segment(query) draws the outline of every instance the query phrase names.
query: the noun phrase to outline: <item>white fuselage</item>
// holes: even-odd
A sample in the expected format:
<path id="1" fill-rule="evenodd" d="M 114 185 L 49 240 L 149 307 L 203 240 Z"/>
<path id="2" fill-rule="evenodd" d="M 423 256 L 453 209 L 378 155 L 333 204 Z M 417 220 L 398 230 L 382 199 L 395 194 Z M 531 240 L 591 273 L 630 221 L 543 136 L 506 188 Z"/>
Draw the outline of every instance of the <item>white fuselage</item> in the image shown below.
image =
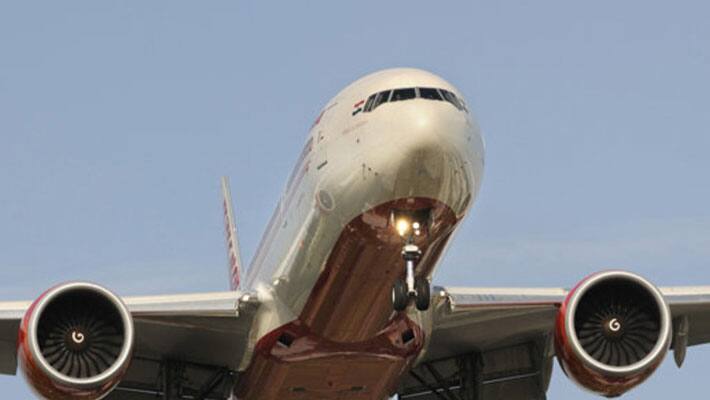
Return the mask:
<path id="1" fill-rule="evenodd" d="M 337 239 L 348 222 L 375 206 L 397 199 L 421 197 L 435 199 L 451 208 L 459 220 L 467 213 L 479 190 L 484 168 L 484 145 L 479 128 L 473 116 L 465 109 L 458 108 L 448 101 L 423 98 L 387 102 L 370 111 L 361 111 L 370 96 L 385 90 L 405 88 L 435 88 L 450 91 L 459 99 L 464 99 L 457 89 L 442 79 L 430 73 L 413 69 L 390 69 L 367 76 L 347 87 L 329 102 L 310 130 L 305 146 L 246 276 L 245 286 L 257 291 L 263 304 L 256 330 L 252 336 L 257 339 L 274 329 L 297 318 L 309 296 Z"/>

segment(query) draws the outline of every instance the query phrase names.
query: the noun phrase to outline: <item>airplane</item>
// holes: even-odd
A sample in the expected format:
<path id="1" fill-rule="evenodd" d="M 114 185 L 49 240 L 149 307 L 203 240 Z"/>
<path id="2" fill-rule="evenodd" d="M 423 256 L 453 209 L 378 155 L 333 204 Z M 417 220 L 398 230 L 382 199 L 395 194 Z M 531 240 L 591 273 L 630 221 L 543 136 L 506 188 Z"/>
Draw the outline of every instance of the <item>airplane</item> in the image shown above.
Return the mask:
<path id="1" fill-rule="evenodd" d="M 485 162 L 485 147 L 481 130 L 460 91 L 443 79 L 424 70 L 399 68 L 372 73 L 350 84 L 327 103 L 311 126 L 305 144 L 249 268 L 242 263 L 228 180 L 221 180 L 230 289 L 224 292 L 131 297 L 119 297 L 107 288 L 88 282 L 68 282 L 52 287 L 33 301 L 0 302 L 0 374 L 22 373 L 38 397 L 51 400 L 246 399 L 333 399 L 494 400 L 545 399 L 555 358 L 566 375 L 583 389 L 608 397 L 621 396 L 650 377 L 672 349 L 676 365 L 682 366 L 688 347 L 710 342 L 710 286 L 660 288 L 637 274 L 621 270 L 603 270 L 584 278 L 572 288 L 496 288 L 431 286 L 431 278 L 453 236 L 475 202 L 481 186 Z"/>

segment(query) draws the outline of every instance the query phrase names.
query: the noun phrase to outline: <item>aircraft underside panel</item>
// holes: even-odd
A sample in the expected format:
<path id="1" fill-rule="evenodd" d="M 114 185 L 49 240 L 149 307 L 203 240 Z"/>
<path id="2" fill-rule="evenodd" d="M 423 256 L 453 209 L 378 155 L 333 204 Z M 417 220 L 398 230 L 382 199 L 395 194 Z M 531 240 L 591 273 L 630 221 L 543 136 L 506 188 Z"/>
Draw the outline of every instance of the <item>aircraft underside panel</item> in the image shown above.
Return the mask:
<path id="1" fill-rule="evenodd" d="M 461 355 L 445 359 L 423 362 L 409 372 L 403 379 L 398 391 L 400 399 L 415 400 L 539 400 L 546 399 L 546 392 L 550 381 L 553 358 L 548 355 L 550 342 L 546 336 L 533 341 L 508 347 Z"/>
<path id="2" fill-rule="evenodd" d="M 230 398 L 234 384 L 234 372 L 227 368 L 212 366 L 181 361 L 152 359 L 137 357 L 132 361 L 132 366 L 124 381 L 105 399 L 110 400 L 184 400 L 191 399 L 214 400 L 226 400 Z"/>

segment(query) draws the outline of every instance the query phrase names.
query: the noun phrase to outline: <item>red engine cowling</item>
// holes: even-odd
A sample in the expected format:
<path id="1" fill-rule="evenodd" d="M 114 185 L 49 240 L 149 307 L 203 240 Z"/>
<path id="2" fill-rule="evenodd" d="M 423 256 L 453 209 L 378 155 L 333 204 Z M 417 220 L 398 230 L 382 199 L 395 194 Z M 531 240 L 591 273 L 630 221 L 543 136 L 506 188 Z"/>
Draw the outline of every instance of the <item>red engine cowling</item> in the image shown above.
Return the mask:
<path id="1" fill-rule="evenodd" d="M 671 341 L 671 320 L 670 311 L 660 291 L 652 284 L 640 276 L 625 271 L 605 271 L 586 278 L 571 291 L 559 311 L 556 323 L 555 340 L 557 356 L 562 368 L 569 377 L 583 388 L 607 397 L 619 396 L 641 383 L 655 371 L 667 354 Z"/>
<path id="2" fill-rule="evenodd" d="M 20 326 L 18 345 L 18 355 L 21 368 L 28 382 L 40 397 L 55 400 L 96 400 L 105 397 L 121 380 L 129 366 L 134 340 L 133 320 L 126 307 L 118 297 L 103 287 L 89 283 L 77 282 L 60 285 L 49 290 L 40 296 L 27 311 Z"/>

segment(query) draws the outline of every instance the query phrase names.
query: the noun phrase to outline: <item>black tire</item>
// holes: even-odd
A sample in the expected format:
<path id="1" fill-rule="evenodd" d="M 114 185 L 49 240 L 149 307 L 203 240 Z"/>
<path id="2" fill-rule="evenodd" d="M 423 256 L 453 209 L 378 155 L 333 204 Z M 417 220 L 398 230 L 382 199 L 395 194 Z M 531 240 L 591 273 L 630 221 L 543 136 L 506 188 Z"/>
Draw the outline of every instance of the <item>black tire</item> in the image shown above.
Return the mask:
<path id="1" fill-rule="evenodd" d="M 408 291 L 405 283 L 402 279 L 397 279 L 394 284 L 392 290 L 392 299 L 393 309 L 396 311 L 403 311 L 407 308 L 409 301 Z"/>
<path id="2" fill-rule="evenodd" d="M 420 277 L 415 279 L 415 289 L 416 293 L 415 304 L 416 308 L 421 311 L 425 311 L 429 308 L 430 304 L 431 294 L 431 290 L 430 285 L 428 280 Z"/>

